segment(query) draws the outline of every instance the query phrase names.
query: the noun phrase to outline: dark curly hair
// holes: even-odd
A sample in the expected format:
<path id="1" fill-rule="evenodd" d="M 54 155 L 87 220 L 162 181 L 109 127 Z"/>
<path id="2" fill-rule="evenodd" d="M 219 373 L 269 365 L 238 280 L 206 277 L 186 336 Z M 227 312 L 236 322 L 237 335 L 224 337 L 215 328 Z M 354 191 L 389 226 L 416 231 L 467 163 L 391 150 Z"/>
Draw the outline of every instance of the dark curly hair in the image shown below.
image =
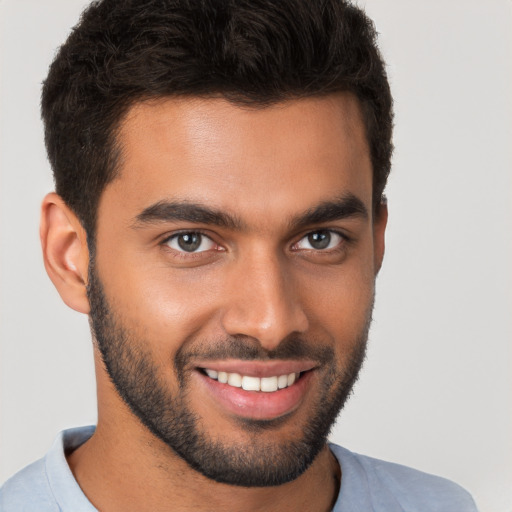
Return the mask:
<path id="1" fill-rule="evenodd" d="M 375 26 L 362 10 L 343 0 L 99 0 L 89 6 L 52 63 L 42 91 L 42 115 L 45 125 L 45 141 L 54 176 L 57 192 L 77 215 L 87 232 L 89 240 L 93 239 L 99 198 L 106 185 L 115 178 L 119 151 L 116 145 L 116 130 L 128 108 L 135 102 L 151 98 L 170 96 L 220 96 L 236 104 L 262 107 L 288 99 L 323 95 L 340 91 L 349 91 L 356 95 L 361 104 L 373 167 L 373 206 L 380 204 L 389 172 L 392 149 L 392 101 L 384 64 L 377 46 Z"/>

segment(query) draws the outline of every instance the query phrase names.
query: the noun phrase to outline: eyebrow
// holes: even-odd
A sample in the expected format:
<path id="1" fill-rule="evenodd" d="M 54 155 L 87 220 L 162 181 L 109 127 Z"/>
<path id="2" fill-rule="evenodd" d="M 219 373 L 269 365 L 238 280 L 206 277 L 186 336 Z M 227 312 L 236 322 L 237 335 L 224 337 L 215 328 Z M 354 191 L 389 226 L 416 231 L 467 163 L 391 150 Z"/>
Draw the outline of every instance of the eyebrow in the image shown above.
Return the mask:
<path id="1" fill-rule="evenodd" d="M 341 220 L 349 218 L 360 218 L 366 221 L 369 217 L 368 210 L 361 199 L 350 193 L 348 193 L 334 200 L 323 202 L 307 210 L 302 214 L 292 220 L 290 226 L 293 230 L 310 225 L 320 224 L 326 222 Z"/>
<path id="2" fill-rule="evenodd" d="M 162 200 L 144 209 L 136 218 L 133 227 L 138 228 L 148 224 L 153 224 L 166 222 L 179 221 L 218 226 L 238 231 L 247 229 L 247 225 L 242 220 L 235 216 L 199 203 L 184 201 L 168 201 Z M 320 224 L 326 222 L 356 217 L 364 219 L 369 219 L 368 210 L 360 199 L 349 193 L 334 200 L 322 202 L 291 219 L 288 226 L 294 230 L 310 225 Z"/>
<path id="3" fill-rule="evenodd" d="M 201 204 L 185 201 L 160 201 L 145 209 L 137 216 L 133 227 L 137 228 L 147 224 L 175 221 L 181 221 L 202 224 L 214 225 L 235 230 L 243 230 L 244 224 L 237 217 Z"/>

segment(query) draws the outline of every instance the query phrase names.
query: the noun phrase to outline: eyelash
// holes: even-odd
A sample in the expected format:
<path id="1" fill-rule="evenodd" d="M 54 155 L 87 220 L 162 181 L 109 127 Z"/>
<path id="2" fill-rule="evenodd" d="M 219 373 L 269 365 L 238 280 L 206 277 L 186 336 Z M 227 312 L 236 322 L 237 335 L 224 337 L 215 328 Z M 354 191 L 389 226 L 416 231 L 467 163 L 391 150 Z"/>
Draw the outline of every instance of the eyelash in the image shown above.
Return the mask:
<path id="1" fill-rule="evenodd" d="M 210 253 L 212 250 L 220 252 L 225 250 L 218 244 L 213 240 L 212 236 L 200 230 L 182 230 L 184 231 L 174 232 L 172 235 L 168 236 L 161 241 L 160 245 L 165 249 L 172 253 L 174 257 L 178 258 L 189 259 L 204 257 L 204 253 Z M 203 251 L 195 252 L 180 251 L 169 246 L 169 242 L 174 239 L 179 239 L 177 238 L 184 235 L 198 235 L 202 237 L 206 238 L 212 242 L 216 247 L 216 249 L 211 249 Z"/>
<path id="2" fill-rule="evenodd" d="M 327 255 L 335 253 L 345 249 L 346 244 L 352 241 L 345 234 L 339 231 L 332 229 L 319 229 L 307 232 L 292 246 L 297 246 L 300 242 L 308 238 L 313 235 L 321 233 L 328 233 L 330 238 L 334 235 L 340 238 L 339 242 L 335 246 L 331 248 L 317 249 L 313 248 L 309 249 L 296 249 L 299 251 L 314 251 L 318 254 L 323 254 Z M 329 244 L 331 241 L 329 239 Z M 311 241 L 308 242 L 311 244 Z"/>
<path id="3" fill-rule="evenodd" d="M 176 232 L 162 240 L 160 245 L 172 252 L 175 257 L 188 259 L 193 258 L 204 257 L 204 253 L 210 253 L 212 250 L 218 252 L 224 251 L 225 249 L 215 242 L 210 235 L 200 230 L 185 230 Z M 199 235 L 208 239 L 217 247 L 214 249 L 208 249 L 203 251 L 195 252 L 180 251 L 169 246 L 170 241 L 183 235 Z M 341 240 L 335 247 L 323 249 L 295 249 L 296 252 L 305 251 L 313 251 L 318 254 L 332 254 L 344 250 L 346 245 L 353 241 L 345 233 L 332 229 L 325 228 L 309 231 L 301 236 L 292 246 L 292 248 L 298 245 L 303 240 L 312 235 L 324 232 L 333 235 L 339 236 Z"/>

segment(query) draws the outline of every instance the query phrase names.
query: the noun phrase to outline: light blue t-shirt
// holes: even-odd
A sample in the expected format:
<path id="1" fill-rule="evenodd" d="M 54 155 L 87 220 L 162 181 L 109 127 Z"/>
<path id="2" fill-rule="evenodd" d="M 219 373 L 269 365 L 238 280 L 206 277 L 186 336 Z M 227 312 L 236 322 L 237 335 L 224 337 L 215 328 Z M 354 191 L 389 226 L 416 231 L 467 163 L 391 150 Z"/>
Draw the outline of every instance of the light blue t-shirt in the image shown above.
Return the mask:
<path id="1" fill-rule="evenodd" d="M 339 446 L 331 444 L 330 448 L 338 460 L 342 469 L 342 478 L 340 492 L 332 512 L 478 512 L 470 495 L 459 486 L 447 480 L 395 464 L 382 461 L 353 453 Z M 79 487 L 66 461 L 65 454 L 71 452 L 86 441 L 94 431 L 94 427 L 82 427 L 61 432 L 46 456 L 25 468 L 8 480 L 0 490 L 0 512 L 97 512 Z"/>

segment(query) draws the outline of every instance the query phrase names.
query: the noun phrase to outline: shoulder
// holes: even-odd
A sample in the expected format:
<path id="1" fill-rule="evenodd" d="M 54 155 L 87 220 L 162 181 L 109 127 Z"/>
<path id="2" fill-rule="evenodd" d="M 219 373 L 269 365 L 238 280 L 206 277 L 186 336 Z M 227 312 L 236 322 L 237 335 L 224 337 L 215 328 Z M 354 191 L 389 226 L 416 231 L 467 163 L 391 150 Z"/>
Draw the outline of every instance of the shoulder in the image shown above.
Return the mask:
<path id="1" fill-rule="evenodd" d="M 352 494 L 351 490 L 343 487 L 344 483 L 358 490 L 359 494 L 364 492 L 376 511 L 386 511 L 391 510 L 413 512 L 477 512 L 476 506 L 470 494 L 460 486 L 449 480 L 413 469 L 399 464 L 387 462 L 363 455 L 353 453 L 339 446 L 330 444 L 330 448 L 339 461 L 342 468 L 342 489 L 348 497 Z M 385 507 L 374 505 L 386 503 Z"/>
<path id="2" fill-rule="evenodd" d="M 55 501 L 47 478 L 44 459 L 40 459 L 20 471 L 4 483 L 0 490 L 0 512 L 18 512 L 33 511 L 37 507 L 38 512 L 59 512 L 59 507 Z"/>
<path id="3" fill-rule="evenodd" d="M 58 435 L 46 456 L 23 469 L 8 480 L 0 489 L 0 512 L 60 512 L 64 510 L 76 512 L 91 512 L 96 510 L 84 495 L 74 477 L 66 461 L 66 454 L 71 452 L 90 438 L 94 431 L 94 426 L 71 429 L 62 432 Z"/>

